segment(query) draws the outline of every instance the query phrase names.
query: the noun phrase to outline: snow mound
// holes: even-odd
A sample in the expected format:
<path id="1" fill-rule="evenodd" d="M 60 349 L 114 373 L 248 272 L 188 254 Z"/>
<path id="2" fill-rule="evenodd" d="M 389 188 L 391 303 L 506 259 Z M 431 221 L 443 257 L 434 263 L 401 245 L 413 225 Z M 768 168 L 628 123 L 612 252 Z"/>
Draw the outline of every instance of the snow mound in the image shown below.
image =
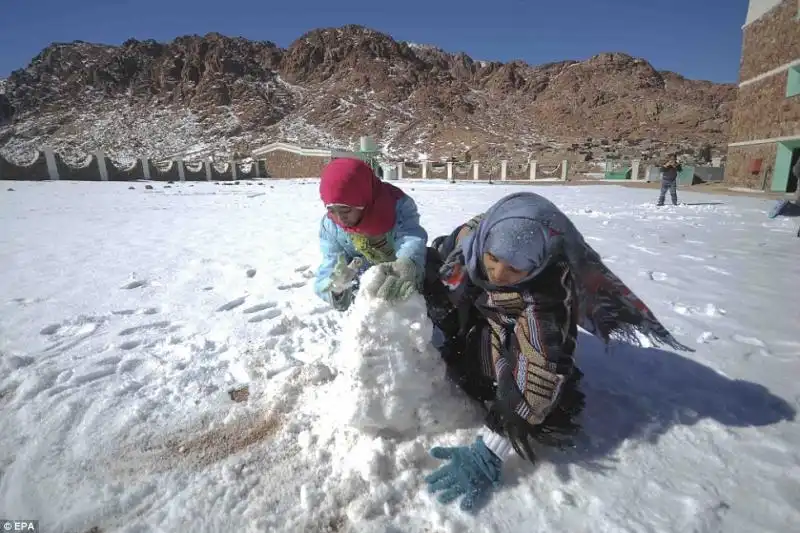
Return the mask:
<path id="1" fill-rule="evenodd" d="M 359 293 L 342 332 L 342 342 L 332 364 L 338 369 L 339 402 L 335 403 L 335 413 L 341 424 L 374 435 L 416 435 L 425 428 L 436 426 L 439 418 L 452 417 L 453 413 L 442 412 L 453 404 L 442 399 L 442 392 L 449 389 L 445 376 L 445 367 L 440 355 L 430 343 L 434 327 L 427 316 L 425 302 L 421 294 L 415 294 L 407 301 L 396 304 L 368 296 L 367 291 L 380 280 L 375 277 L 377 270 L 372 267 L 363 274 Z M 464 410 L 463 405 L 454 408 Z"/>

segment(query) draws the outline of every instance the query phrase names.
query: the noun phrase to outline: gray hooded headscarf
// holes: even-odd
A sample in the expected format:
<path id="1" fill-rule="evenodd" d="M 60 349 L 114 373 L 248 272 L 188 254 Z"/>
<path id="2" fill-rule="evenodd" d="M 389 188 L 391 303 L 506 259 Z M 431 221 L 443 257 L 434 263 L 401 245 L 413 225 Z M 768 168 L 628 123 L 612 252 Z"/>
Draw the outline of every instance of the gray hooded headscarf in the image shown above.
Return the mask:
<path id="1" fill-rule="evenodd" d="M 471 280 L 477 286 L 487 291 L 504 290 L 522 290 L 547 267 L 560 260 L 566 260 L 570 267 L 576 288 L 582 327 L 607 342 L 613 337 L 641 346 L 637 331 L 656 343 L 666 344 L 676 349 L 691 351 L 691 349 L 679 343 L 656 318 L 650 310 L 619 278 L 604 265 L 598 253 L 593 250 L 567 216 L 547 199 L 535 193 L 522 192 L 508 195 L 496 203 L 488 210 L 476 229 L 462 241 L 460 249 L 453 250 L 455 254 L 463 254 L 463 260 Z M 515 287 L 497 287 L 489 282 L 483 269 L 482 256 L 488 252 L 517 269 L 528 273 Z"/>

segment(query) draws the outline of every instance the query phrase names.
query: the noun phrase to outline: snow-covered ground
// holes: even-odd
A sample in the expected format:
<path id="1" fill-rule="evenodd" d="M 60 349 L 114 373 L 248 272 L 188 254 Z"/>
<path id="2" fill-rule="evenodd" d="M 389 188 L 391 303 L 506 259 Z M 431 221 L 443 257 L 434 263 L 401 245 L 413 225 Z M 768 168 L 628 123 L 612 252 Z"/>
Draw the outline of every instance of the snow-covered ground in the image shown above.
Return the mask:
<path id="1" fill-rule="evenodd" d="M 582 334 L 577 354 L 587 396 L 582 443 L 570 452 L 544 451 L 537 467 L 509 460 L 507 484 L 476 517 L 439 504 L 426 492 L 423 476 L 439 464 L 426 453 L 433 444 L 470 443 L 481 421 L 477 411 L 441 379 L 443 370 L 428 342 L 430 331 L 419 296 L 394 311 L 363 299 L 347 316 L 334 312 L 314 297 L 310 283 L 319 257 L 316 236 L 321 208 L 314 179 L 228 186 L 207 183 L 163 185 L 100 183 L 5 183 L 0 197 L 0 518 L 40 519 L 47 532 L 245 531 L 360 532 L 786 532 L 800 524 L 800 428 L 794 416 L 800 400 L 800 310 L 796 296 L 800 267 L 796 219 L 767 219 L 771 200 L 680 192 L 683 207 L 653 207 L 656 191 L 609 186 L 537 187 L 566 211 L 609 264 L 650 306 L 679 339 L 697 349 L 690 354 L 615 344 L 608 355 L 594 338 Z M 431 237 L 445 232 L 519 186 L 406 182 L 400 185 L 416 197 Z"/>

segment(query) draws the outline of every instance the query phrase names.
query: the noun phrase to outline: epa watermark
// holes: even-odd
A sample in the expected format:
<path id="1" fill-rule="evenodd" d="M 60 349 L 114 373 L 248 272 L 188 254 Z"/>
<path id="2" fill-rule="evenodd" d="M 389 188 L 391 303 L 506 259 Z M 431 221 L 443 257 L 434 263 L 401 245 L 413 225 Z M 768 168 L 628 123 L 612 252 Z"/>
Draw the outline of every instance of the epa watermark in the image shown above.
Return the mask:
<path id="1" fill-rule="evenodd" d="M 39 533 L 39 520 L 14 520 L 0 519 L 0 533 L 11 532 L 18 532 Z"/>

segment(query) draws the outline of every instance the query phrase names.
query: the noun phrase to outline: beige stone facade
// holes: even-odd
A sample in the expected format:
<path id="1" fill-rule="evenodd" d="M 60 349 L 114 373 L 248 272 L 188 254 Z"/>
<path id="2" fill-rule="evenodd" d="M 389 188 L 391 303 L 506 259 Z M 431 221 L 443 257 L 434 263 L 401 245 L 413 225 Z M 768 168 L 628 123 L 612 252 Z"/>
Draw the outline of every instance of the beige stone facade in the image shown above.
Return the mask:
<path id="1" fill-rule="evenodd" d="M 331 159 L 330 157 L 314 155 L 306 155 L 294 153 L 286 150 L 277 149 L 261 156 L 265 161 L 267 177 L 283 179 L 290 178 L 297 178 L 318 177 L 322 169 Z"/>
<path id="2" fill-rule="evenodd" d="M 758 189 L 769 188 L 769 182 L 764 183 L 773 175 L 776 152 L 776 143 L 768 143 L 755 145 L 729 148 L 725 171 L 725 182 L 731 186 Z M 756 172 L 750 172 L 750 162 L 758 159 L 762 161 L 760 170 Z"/>
<path id="3" fill-rule="evenodd" d="M 739 83 L 745 81 L 795 60 L 800 56 L 800 32 L 797 28 L 798 0 L 784 0 L 776 6 L 754 22 L 744 27 Z"/>
<path id="4" fill-rule="evenodd" d="M 800 97 L 786 98 L 787 71 L 780 73 L 739 88 L 737 99 L 737 105 L 733 115 L 730 133 L 732 142 L 757 140 L 791 136 L 800 133 Z"/>
<path id="5" fill-rule="evenodd" d="M 790 175 L 792 162 L 800 155 L 800 96 L 787 93 L 792 70 L 800 67 L 800 0 L 750 0 L 747 23 L 744 27 L 738 96 L 732 119 L 724 180 L 731 185 L 782 192 L 793 191 L 796 186 Z M 752 170 L 761 162 L 758 173 Z"/>

